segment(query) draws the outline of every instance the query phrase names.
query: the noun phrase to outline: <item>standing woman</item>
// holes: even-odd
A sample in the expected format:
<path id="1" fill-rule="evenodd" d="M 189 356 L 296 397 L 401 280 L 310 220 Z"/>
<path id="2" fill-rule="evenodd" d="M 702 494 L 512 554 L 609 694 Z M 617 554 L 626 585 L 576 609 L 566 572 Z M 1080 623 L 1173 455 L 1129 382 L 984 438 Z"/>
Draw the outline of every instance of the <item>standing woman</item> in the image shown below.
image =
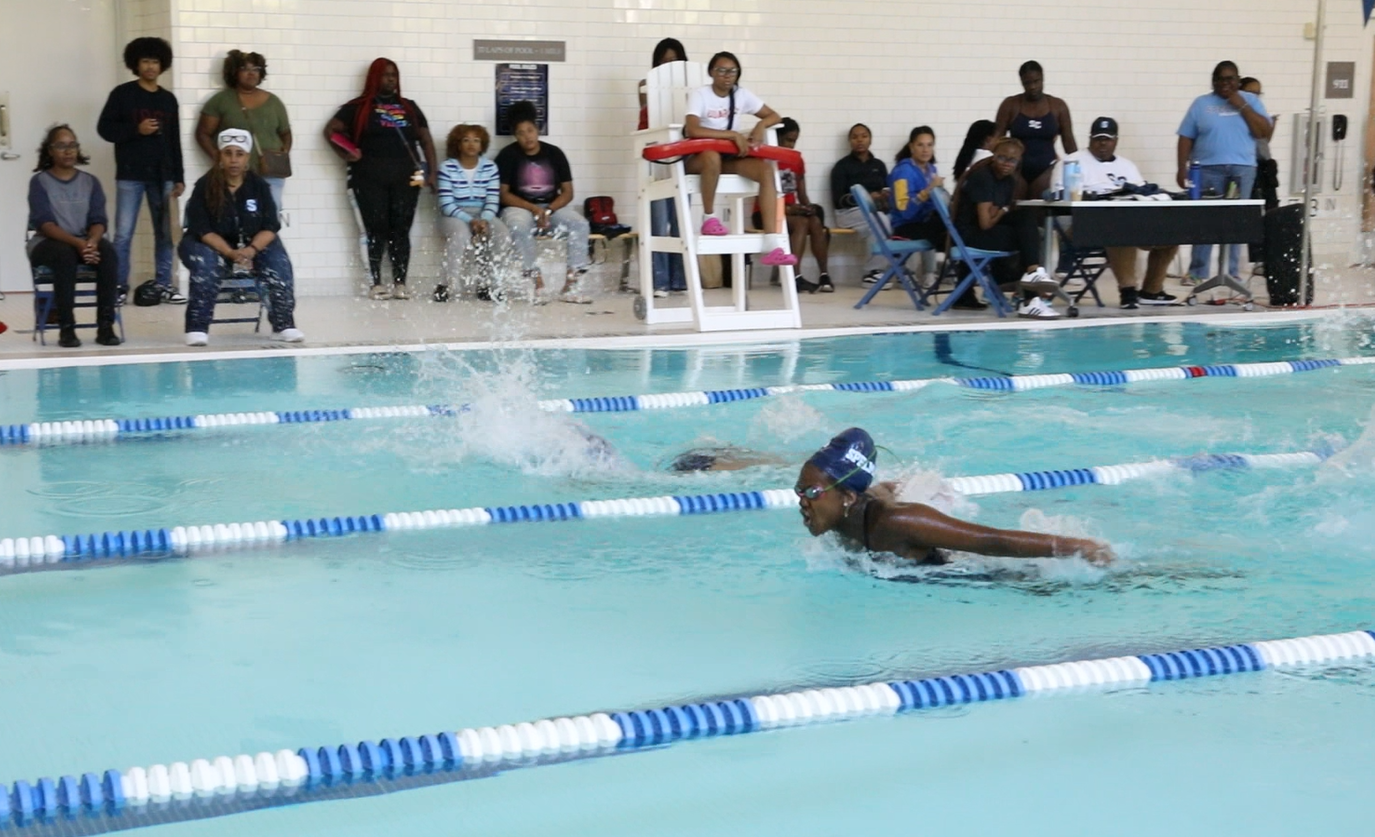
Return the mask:
<path id="1" fill-rule="evenodd" d="M 212 161 L 217 158 L 216 139 L 221 130 L 231 128 L 247 131 L 252 135 L 254 146 L 248 166 L 267 181 L 279 210 L 282 206 L 285 178 L 291 175 L 287 156 L 292 147 L 292 136 L 287 110 L 279 97 L 259 87 L 268 74 L 265 58 L 258 52 L 245 53 L 236 49 L 229 51 L 224 61 L 222 73 L 226 88 L 209 99 L 202 110 L 195 134 L 196 142 Z"/>
<path id="2" fill-rule="evenodd" d="M 206 346 L 221 280 L 231 275 L 255 276 L 260 286 L 265 288 L 274 340 L 294 343 L 304 341 L 304 334 L 294 326 L 294 276 L 289 257 L 278 236 L 280 225 L 277 210 L 266 181 L 251 170 L 248 164 L 253 144 L 249 132 L 227 128 L 217 136 L 218 155 L 209 172 L 198 180 L 186 208 L 185 228 L 179 248 L 181 260 L 190 272 L 190 296 L 185 317 L 185 337 L 188 346 Z"/>
<path id="3" fill-rule="evenodd" d="M 888 209 L 888 195 L 887 191 L 888 171 L 885 163 L 870 152 L 872 134 L 868 126 L 858 122 L 849 130 L 848 139 L 851 150 L 850 154 L 838 161 L 832 169 L 831 178 L 832 204 L 836 211 L 837 226 L 856 230 L 866 243 L 866 251 L 872 251 L 872 234 L 850 190 L 853 185 L 860 184 L 873 200 L 876 210 L 883 212 Z M 865 284 L 874 284 L 883 273 L 883 258 L 879 255 L 871 255 L 867 264 L 868 269 L 861 280 Z"/>
<path id="4" fill-rule="evenodd" d="M 409 299 L 406 282 L 410 256 L 410 233 L 421 185 L 434 188 L 437 169 L 435 149 L 425 116 L 416 103 L 402 97 L 397 64 L 386 58 L 378 58 L 371 63 L 362 95 L 343 105 L 323 131 L 337 155 L 349 163 L 349 186 L 357 202 L 366 234 L 372 299 Z M 390 290 L 382 285 L 381 266 L 384 249 L 390 254 L 394 284 Z M 424 159 L 415 151 L 418 142 Z"/>
<path id="5" fill-rule="evenodd" d="M 671 292 L 681 292 L 687 290 L 682 257 L 680 253 L 653 252 L 652 257 L 652 269 L 654 293 L 655 297 L 665 297 Z M 651 235 L 679 237 L 675 200 L 668 199 L 651 202 Z M 652 56 L 652 67 L 657 67 L 664 63 L 689 60 L 684 47 L 676 38 L 665 38 L 655 46 Z M 647 89 L 645 81 L 641 80 L 639 90 L 639 130 L 648 129 Z"/>
<path id="6" fill-rule="evenodd" d="M 702 151 L 685 159 L 686 172 L 699 175 L 704 218 L 700 234 L 711 236 L 728 235 L 728 228 L 716 217 L 714 202 L 721 173 L 741 175 L 759 184 L 758 197 L 763 228 L 770 232 L 778 230 L 777 197 L 773 169 L 766 160 L 747 156 L 750 149 L 763 144 L 766 130 L 781 121 L 781 117 L 754 94 L 736 83 L 742 75 L 738 59 L 730 52 L 718 52 L 707 65 L 713 83 L 692 91 L 689 95 L 684 131 L 685 137 L 727 139 L 736 145 L 737 155 L 723 155 L 716 151 Z M 797 258 L 778 247 L 761 257 L 761 263 L 770 266 L 796 265 Z M 759 120 L 747 137 L 734 128 L 740 114 L 755 114 Z"/>
<path id="7" fill-rule="evenodd" d="M 83 264 L 95 267 L 97 276 L 97 343 L 109 346 L 119 345 L 121 341 L 114 331 L 118 276 L 118 259 L 114 247 L 103 237 L 108 226 L 105 195 L 98 178 L 75 167 L 90 163 L 82 154 L 75 133 L 64 123 L 50 128 L 38 152 L 38 164 L 28 186 L 29 226 L 36 233 L 27 245 L 27 254 L 33 267 L 44 266 L 52 272 L 54 300 L 60 331 L 59 345 L 65 348 L 78 348 L 82 343 L 76 335 L 73 309 L 77 267 Z"/>
<path id="8" fill-rule="evenodd" d="M 1021 174 L 1028 184 L 1030 196 L 1039 197 L 1050 184 L 1050 172 L 1056 160 L 1055 141 L 1058 136 L 1067 155 L 1078 150 L 1073 134 L 1069 108 L 1063 100 L 1045 94 L 1043 90 L 1044 79 L 1042 66 L 1037 61 L 1026 61 L 1019 69 L 1019 76 L 1025 93 L 1006 98 L 999 107 L 994 136 L 1001 139 L 1006 133 L 1021 141 L 1025 148 Z"/>

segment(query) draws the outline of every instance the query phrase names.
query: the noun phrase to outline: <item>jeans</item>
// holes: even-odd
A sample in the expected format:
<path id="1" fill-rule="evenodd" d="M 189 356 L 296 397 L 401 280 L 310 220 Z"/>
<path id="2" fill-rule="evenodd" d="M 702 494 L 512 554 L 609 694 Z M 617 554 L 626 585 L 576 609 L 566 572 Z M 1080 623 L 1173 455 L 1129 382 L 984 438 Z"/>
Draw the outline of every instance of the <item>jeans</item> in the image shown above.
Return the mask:
<path id="1" fill-rule="evenodd" d="M 31 265 L 47 267 L 52 275 L 54 310 L 63 329 L 75 325 L 74 310 L 76 275 L 78 267 L 84 264 L 78 250 L 65 242 L 41 238 L 29 255 Z M 117 293 L 116 282 L 118 259 L 111 244 L 103 239 L 98 242 L 99 262 L 96 266 L 97 325 L 108 326 L 114 323 Z"/>
<path id="2" fill-rule="evenodd" d="M 586 219 L 567 205 L 550 214 L 550 229 L 556 237 L 567 238 L 567 264 L 570 269 L 577 270 L 585 268 L 589 263 L 589 244 L 590 226 Z M 509 229 L 515 246 L 526 270 L 534 270 L 536 263 L 536 253 L 534 237 L 536 227 L 533 214 L 527 210 L 509 206 L 502 210 L 501 219 Z"/>
<path id="3" fill-rule="evenodd" d="M 285 178 L 268 177 L 263 178 L 268 185 L 276 205 L 279 211 L 283 209 L 283 202 Z"/>
<path id="4" fill-rule="evenodd" d="M 676 291 L 686 290 L 686 284 L 682 254 L 654 252 L 652 258 L 653 286 L 655 290 Z M 679 237 L 675 200 L 670 199 L 651 202 L 651 235 L 668 236 Z"/>
<path id="5" fill-rule="evenodd" d="M 469 223 L 455 217 L 441 216 L 440 221 L 446 244 L 443 271 L 444 283 L 461 292 L 474 291 L 485 288 L 490 289 L 494 284 L 497 267 L 509 258 L 510 234 L 505 225 L 498 219 L 488 221 L 490 231 L 487 237 L 475 241 Z"/>
<path id="6" fill-rule="evenodd" d="M 1257 171 L 1256 166 L 1228 165 L 1200 166 L 1200 183 L 1205 194 L 1210 190 L 1219 195 L 1225 195 L 1227 184 L 1232 181 L 1238 183 L 1238 197 L 1248 200 L 1252 193 Z M 1211 273 L 1212 245 L 1193 245 L 1188 275 L 1197 279 L 1207 278 Z M 1231 244 L 1228 251 L 1227 275 L 1238 276 L 1242 244 Z"/>
<path id="7" fill-rule="evenodd" d="M 184 235 L 178 248 L 181 260 L 190 272 L 190 283 L 185 320 L 185 332 L 209 333 L 221 281 L 232 276 L 231 268 L 224 258 L 210 246 Z M 294 327 L 294 284 L 292 267 L 287 252 L 279 239 L 275 239 L 254 258 L 253 270 L 260 292 L 266 291 L 269 323 L 275 333 Z"/>
<path id="8" fill-rule="evenodd" d="M 123 289 L 128 289 L 131 266 L 131 248 L 141 204 L 146 195 L 155 239 L 155 278 L 158 285 L 170 288 L 172 277 L 173 249 L 171 232 L 170 197 L 174 184 L 169 181 L 164 183 L 116 180 L 116 218 L 114 247 L 118 257 L 118 286 Z"/>

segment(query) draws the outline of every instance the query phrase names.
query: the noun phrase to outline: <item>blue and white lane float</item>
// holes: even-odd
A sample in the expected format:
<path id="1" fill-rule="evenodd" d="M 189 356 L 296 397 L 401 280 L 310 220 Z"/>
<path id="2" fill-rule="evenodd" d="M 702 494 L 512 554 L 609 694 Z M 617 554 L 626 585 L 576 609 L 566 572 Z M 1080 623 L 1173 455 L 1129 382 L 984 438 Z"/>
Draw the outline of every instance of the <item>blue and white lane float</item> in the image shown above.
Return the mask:
<path id="1" fill-rule="evenodd" d="M 796 508 L 796 495 L 790 487 L 742 492 L 579 501 L 562 503 L 432 510 L 365 515 L 182 526 L 145 530 L 129 530 L 77 535 L 47 535 L 0 539 L 0 570 L 54 568 L 54 564 L 76 569 L 84 561 L 130 558 L 213 549 L 259 548 L 290 540 L 302 540 L 378 532 L 432 529 L 484 524 L 559 521 L 590 518 L 659 515 L 683 515 L 771 509 Z M 946 486 L 968 496 L 1092 485 L 1110 485 L 1180 471 L 1194 471 L 1285 468 L 1320 464 L 1332 450 L 1268 454 L 1208 454 L 1154 461 L 1058 470 L 955 477 L 945 479 Z"/>
<path id="2" fill-rule="evenodd" d="M 1012 668 L 992 671 L 711 700 L 649 709 L 606 712 L 396 738 L 193 760 L 14 782 L 0 793 L 0 824 L 13 822 L 22 828 L 83 820 L 83 834 L 237 813 L 271 805 L 343 798 L 342 790 L 382 793 L 406 788 L 406 777 L 427 777 L 427 784 L 489 776 L 504 770 L 659 747 L 683 740 L 743 734 L 947 706 L 1008 699 L 1072 689 L 1139 687 L 1149 683 L 1244 673 L 1375 657 L 1375 631 L 1354 632 Z"/>
<path id="3" fill-rule="evenodd" d="M 1149 381 L 1166 381 L 1221 377 L 1266 377 L 1337 367 L 1375 364 L 1375 357 L 1350 358 L 1171 367 L 1073 373 L 816 384 L 600 397 L 544 400 L 538 406 L 544 411 L 582 413 L 643 411 L 722 404 L 813 391 L 833 391 L 867 393 L 916 391 L 933 384 L 946 384 L 981 390 L 1015 392 L 1070 385 L 1110 386 Z M 303 424 L 379 419 L 451 416 L 465 411 L 468 405 L 407 405 L 313 410 L 244 412 L 130 419 L 111 418 L 0 425 L 0 446 L 20 444 L 66 444 L 145 434 L 258 425 Z"/>

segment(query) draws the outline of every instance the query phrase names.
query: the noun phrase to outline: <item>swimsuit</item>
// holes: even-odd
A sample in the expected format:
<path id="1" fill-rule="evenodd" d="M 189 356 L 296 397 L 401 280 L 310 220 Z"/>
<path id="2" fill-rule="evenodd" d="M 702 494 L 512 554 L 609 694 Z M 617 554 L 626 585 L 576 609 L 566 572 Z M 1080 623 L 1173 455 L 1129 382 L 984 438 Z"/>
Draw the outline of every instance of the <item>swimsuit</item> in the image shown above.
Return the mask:
<path id="1" fill-rule="evenodd" d="M 1059 134 L 1059 126 L 1053 110 L 1049 110 L 1044 116 L 1030 117 L 1020 112 L 1013 119 L 1009 127 L 1009 134 L 1023 143 L 1025 147 L 1022 163 L 1022 176 L 1029 183 L 1053 166 L 1056 160 L 1055 141 Z"/>

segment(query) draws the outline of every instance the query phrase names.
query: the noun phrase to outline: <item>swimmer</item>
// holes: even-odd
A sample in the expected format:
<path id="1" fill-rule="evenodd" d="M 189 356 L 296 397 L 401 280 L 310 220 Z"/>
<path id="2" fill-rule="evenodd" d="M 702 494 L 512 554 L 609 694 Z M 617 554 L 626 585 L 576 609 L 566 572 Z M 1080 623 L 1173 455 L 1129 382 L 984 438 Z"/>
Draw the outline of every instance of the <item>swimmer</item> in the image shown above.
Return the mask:
<path id="1" fill-rule="evenodd" d="M 684 473 L 698 471 L 735 471 L 763 465 L 783 465 L 783 461 L 778 458 L 747 449 L 728 445 L 696 448 L 684 452 L 675 457 L 668 466 L 669 470 L 676 473 Z"/>
<path id="2" fill-rule="evenodd" d="M 814 537 L 836 530 L 849 544 L 874 552 L 887 552 L 920 564 L 949 564 L 949 550 L 996 556 L 1026 558 L 1079 556 L 1096 565 L 1108 564 L 1115 557 L 1108 543 L 1095 540 L 1013 530 L 996 529 L 952 518 L 925 504 L 897 502 L 892 483 L 873 484 L 876 455 L 875 443 L 866 431 L 850 427 L 817 452 L 803 466 L 795 487 L 804 524 Z"/>

